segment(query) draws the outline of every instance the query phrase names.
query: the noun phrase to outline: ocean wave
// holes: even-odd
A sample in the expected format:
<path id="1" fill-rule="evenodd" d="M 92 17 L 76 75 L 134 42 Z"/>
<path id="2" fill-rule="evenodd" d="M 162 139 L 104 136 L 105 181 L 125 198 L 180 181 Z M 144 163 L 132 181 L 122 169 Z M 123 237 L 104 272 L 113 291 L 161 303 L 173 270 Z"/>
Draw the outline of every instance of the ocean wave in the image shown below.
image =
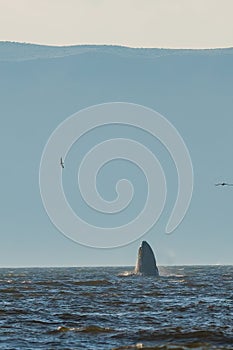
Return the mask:
<path id="1" fill-rule="evenodd" d="M 99 286 L 112 285 L 112 282 L 111 282 L 107 280 L 88 280 L 84 281 L 77 281 L 73 282 L 73 284 L 83 286 Z"/>
<path id="2" fill-rule="evenodd" d="M 8 315 L 26 315 L 30 313 L 29 311 L 22 309 L 4 309 L 6 310 L 0 309 L 0 314 L 1 316 Z"/>
<path id="3" fill-rule="evenodd" d="M 133 345 L 129 345 L 117 347 L 112 349 L 113 350 L 130 350 L 128 349 L 135 350 L 139 349 L 150 350 L 186 350 L 190 349 L 197 350 L 204 350 L 217 349 L 215 350 L 222 349 L 232 349 L 231 347 L 227 347 L 223 346 L 214 347 L 211 345 L 204 342 L 194 342 L 182 344 L 176 344 L 172 342 L 165 345 L 158 345 L 150 346 L 140 343 Z"/>
<path id="4" fill-rule="evenodd" d="M 76 327 L 58 326 L 56 330 L 50 331 L 47 333 L 52 334 L 68 332 L 72 332 L 87 333 L 93 334 L 100 333 L 114 333 L 115 331 L 115 330 L 105 327 L 96 326 L 94 325 L 89 325 L 91 326 L 80 327 Z"/>
<path id="5" fill-rule="evenodd" d="M 118 277 L 122 277 L 135 276 L 136 275 L 134 271 L 126 271 L 122 272 L 117 275 Z"/>
<path id="6" fill-rule="evenodd" d="M 122 332 L 117 333 L 112 337 L 117 338 L 132 338 L 133 341 L 143 342 L 148 341 L 153 342 L 151 341 L 167 342 L 182 341 L 182 343 L 185 341 L 193 341 L 193 342 L 202 340 L 207 343 L 222 344 L 233 344 L 233 336 L 229 336 L 225 334 L 220 330 L 215 329 L 211 330 L 191 330 L 189 331 L 185 330 L 181 327 L 177 327 L 171 328 L 166 329 L 166 328 L 155 330 L 141 329 L 132 333 Z"/>

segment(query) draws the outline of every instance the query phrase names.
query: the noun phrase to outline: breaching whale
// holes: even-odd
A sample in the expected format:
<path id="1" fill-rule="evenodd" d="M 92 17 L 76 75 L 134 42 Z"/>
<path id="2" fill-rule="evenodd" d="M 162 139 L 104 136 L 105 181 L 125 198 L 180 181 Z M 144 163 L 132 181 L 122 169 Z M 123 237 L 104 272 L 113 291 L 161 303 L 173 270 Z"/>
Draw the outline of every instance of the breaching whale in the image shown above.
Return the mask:
<path id="1" fill-rule="evenodd" d="M 138 274 L 146 276 L 159 276 L 158 268 L 157 268 L 156 264 L 156 260 L 152 249 L 149 244 L 145 241 L 142 241 L 142 243 L 140 247 L 139 247 L 137 260 L 135 268 L 135 274 Z"/>

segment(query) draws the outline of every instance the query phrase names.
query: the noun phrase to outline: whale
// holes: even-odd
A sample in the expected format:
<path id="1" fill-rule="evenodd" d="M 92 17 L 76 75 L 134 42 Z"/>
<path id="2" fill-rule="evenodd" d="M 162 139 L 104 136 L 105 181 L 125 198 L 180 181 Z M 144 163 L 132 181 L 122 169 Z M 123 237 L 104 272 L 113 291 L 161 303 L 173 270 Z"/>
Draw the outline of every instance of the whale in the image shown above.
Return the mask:
<path id="1" fill-rule="evenodd" d="M 154 276 L 158 277 L 159 276 L 159 272 L 156 263 L 156 261 L 154 253 L 151 247 L 146 241 L 142 241 L 141 245 L 138 250 L 138 253 L 137 260 L 134 273 L 137 275 L 148 276 Z"/>

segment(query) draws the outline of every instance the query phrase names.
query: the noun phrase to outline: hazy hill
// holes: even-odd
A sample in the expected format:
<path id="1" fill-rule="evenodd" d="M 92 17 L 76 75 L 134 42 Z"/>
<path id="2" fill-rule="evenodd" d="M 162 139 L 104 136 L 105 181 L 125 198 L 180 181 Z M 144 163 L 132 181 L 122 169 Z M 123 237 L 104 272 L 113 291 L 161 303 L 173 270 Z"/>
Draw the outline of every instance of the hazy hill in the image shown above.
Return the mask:
<path id="1" fill-rule="evenodd" d="M 56 58 L 93 52 L 118 54 L 124 57 L 135 56 L 141 56 L 153 58 L 170 55 L 192 55 L 196 54 L 201 55 L 206 55 L 233 54 L 233 48 L 221 49 L 204 49 L 200 50 L 186 49 L 174 49 L 144 48 L 132 48 L 120 46 L 96 45 L 88 45 L 66 46 L 63 47 L 59 46 L 45 46 L 41 45 L 12 42 L 0 42 L 0 61 L 18 61 L 35 59 Z"/>

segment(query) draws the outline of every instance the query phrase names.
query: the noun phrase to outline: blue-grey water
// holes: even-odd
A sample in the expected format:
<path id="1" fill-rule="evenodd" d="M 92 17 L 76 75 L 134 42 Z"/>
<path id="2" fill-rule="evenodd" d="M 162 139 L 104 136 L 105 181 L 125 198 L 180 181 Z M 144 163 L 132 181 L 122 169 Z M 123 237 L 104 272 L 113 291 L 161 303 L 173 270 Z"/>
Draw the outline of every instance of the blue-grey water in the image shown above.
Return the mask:
<path id="1" fill-rule="evenodd" d="M 70 268 L 46 268 L 0 269 L 0 349 L 144 349 L 233 349 L 233 266 L 180 266 L 175 267 L 160 267 L 160 279 L 123 274 L 130 268 L 124 267 Z"/>

